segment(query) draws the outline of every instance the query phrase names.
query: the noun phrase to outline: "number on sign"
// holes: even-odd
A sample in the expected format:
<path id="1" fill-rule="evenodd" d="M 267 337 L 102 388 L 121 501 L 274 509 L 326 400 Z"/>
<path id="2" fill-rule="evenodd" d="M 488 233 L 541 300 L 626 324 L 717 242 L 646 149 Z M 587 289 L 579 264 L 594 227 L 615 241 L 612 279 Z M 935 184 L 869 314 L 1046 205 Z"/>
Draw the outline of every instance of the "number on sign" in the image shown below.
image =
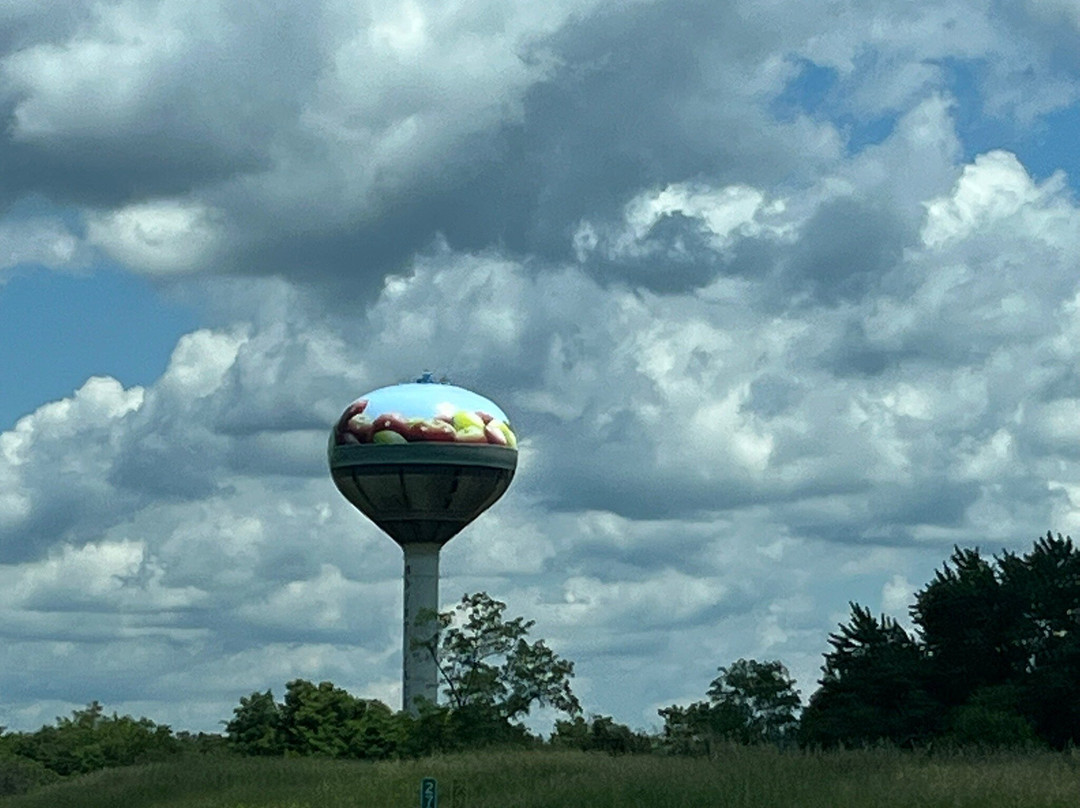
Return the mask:
<path id="1" fill-rule="evenodd" d="M 421 783 L 420 800 L 420 804 L 421 808 L 438 808 L 438 797 L 437 782 L 435 778 L 423 778 Z"/>

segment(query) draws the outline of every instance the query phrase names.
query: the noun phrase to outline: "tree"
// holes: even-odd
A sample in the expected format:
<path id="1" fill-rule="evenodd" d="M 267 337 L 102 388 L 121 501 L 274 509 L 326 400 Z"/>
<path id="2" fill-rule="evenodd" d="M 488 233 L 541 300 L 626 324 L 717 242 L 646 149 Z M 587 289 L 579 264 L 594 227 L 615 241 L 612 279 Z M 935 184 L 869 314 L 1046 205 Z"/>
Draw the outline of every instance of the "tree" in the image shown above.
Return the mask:
<path id="1" fill-rule="evenodd" d="M 47 768 L 40 762 L 25 757 L 7 754 L 0 750 L 0 797 L 24 793 L 42 785 L 46 785 L 59 779 L 59 775 Z"/>
<path id="2" fill-rule="evenodd" d="M 1023 556 L 1007 551 L 987 561 L 975 550 L 957 550 L 927 586 L 917 594 L 911 616 L 921 632 L 933 672 L 932 687 L 949 710 L 951 726 L 969 725 L 973 715 L 988 727 L 995 726 L 994 736 L 1026 744 L 1032 733 L 1057 748 L 1080 741 L 1080 552 L 1070 538 L 1047 533 Z"/>
<path id="3" fill-rule="evenodd" d="M 36 761 L 59 775 L 80 774 L 104 768 L 160 761 L 179 751 L 179 745 L 168 725 L 158 725 L 146 718 L 136 719 L 130 716 L 106 715 L 101 704 L 95 701 L 83 709 L 74 711 L 70 717 L 58 717 L 56 726 L 44 726 L 34 733 L 22 733 L 6 736 L 4 745 L 9 753 Z"/>
<path id="4" fill-rule="evenodd" d="M 579 714 L 567 720 L 557 720 L 550 740 L 551 746 L 558 747 L 580 749 L 586 751 L 602 751 L 611 754 L 644 753 L 652 750 L 652 739 L 643 733 L 635 732 L 626 725 L 615 722 L 612 717 L 600 715 L 593 716 L 587 721 Z"/>
<path id="5" fill-rule="evenodd" d="M 911 610 L 912 620 L 920 631 L 923 647 L 929 659 L 931 674 L 930 688 L 947 709 L 966 703 L 977 690 L 1006 684 L 1024 669 L 1028 653 L 1021 636 L 1021 624 L 1024 608 L 1018 588 L 1004 581 L 994 563 L 982 557 L 978 549 L 955 549 L 951 557 L 919 593 Z"/>
<path id="6" fill-rule="evenodd" d="M 383 759 L 397 755 L 409 742 L 410 720 L 378 701 L 358 698 L 328 682 L 316 684 L 298 678 L 287 683 L 284 702 L 280 705 L 274 701 L 271 691 L 257 692 L 241 700 L 226 728 L 233 749 L 249 755 L 279 755 L 285 753 L 307 756 L 360 759 Z"/>
<path id="7" fill-rule="evenodd" d="M 739 659 L 730 666 L 717 669 L 720 675 L 711 682 L 707 692 L 709 702 L 697 702 L 686 707 L 672 706 L 658 711 L 665 721 L 664 736 L 668 748 L 681 753 L 710 752 L 716 742 L 731 742 L 743 744 L 782 743 L 788 738 L 797 721 L 796 715 L 801 703 L 795 683 L 781 662 Z"/>
<path id="8" fill-rule="evenodd" d="M 918 745 L 931 737 L 940 730 L 940 705 L 928 691 L 929 668 L 925 651 L 895 620 L 886 616 L 876 620 L 868 609 L 852 602 L 851 620 L 828 638 L 833 650 L 826 654 L 820 687 L 812 696 L 800 722 L 799 737 L 803 744 L 828 747 L 839 745 L 863 745 L 886 740 L 905 746 Z"/>
<path id="9" fill-rule="evenodd" d="M 1034 747 L 1041 745 L 1032 723 L 1022 714 L 1018 690 L 1010 685 L 983 687 L 975 692 L 965 703 L 954 708 L 949 712 L 945 720 L 943 738 L 947 742 L 956 746 L 989 749 Z"/>
<path id="10" fill-rule="evenodd" d="M 834 649 L 826 655 L 821 687 L 811 698 L 799 731 L 804 742 L 827 745 L 864 743 L 883 738 L 907 745 L 939 739 L 959 744 L 1003 747 L 1047 743 L 1059 749 L 1080 742 L 1080 552 L 1070 538 L 1048 533 L 1023 555 L 1007 551 L 987 559 L 976 549 L 957 548 L 916 597 L 910 612 L 918 633 L 911 637 L 890 618 L 874 619 L 867 610 L 852 603 L 852 621 L 828 640 Z"/>
<path id="11" fill-rule="evenodd" d="M 666 750 L 675 754 L 712 754 L 714 748 L 719 744 L 740 742 L 744 734 L 746 715 L 729 705 L 714 705 L 704 701 L 693 703 L 685 707 L 674 705 L 657 711 L 664 720 L 662 744 Z"/>
<path id="12" fill-rule="evenodd" d="M 579 714 L 581 707 L 569 684 L 573 674 L 573 663 L 560 657 L 541 639 L 530 642 L 527 636 L 536 622 L 519 617 L 509 620 L 503 616 L 507 605 L 482 592 L 465 596 L 455 608 L 438 616 L 440 635 L 430 646 L 437 659 L 449 714 L 442 719 L 451 725 L 451 731 L 473 743 L 523 737 L 524 728 L 513 723 L 529 713 L 533 707 L 550 706 L 570 715 Z"/>
<path id="13" fill-rule="evenodd" d="M 405 732 L 389 707 L 378 701 L 358 698 L 326 681 L 317 685 L 305 680 L 295 680 L 287 684 L 281 719 L 286 751 L 298 754 L 337 758 L 383 759 L 394 755 L 405 739 Z"/>
<path id="14" fill-rule="evenodd" d="M 274 756 L 282 754 L 285 748 L 282 727 L 281 710 L 269 689 L 265 693 L 255 692 L 247 697 L 241 697 L 239 705 L 234 710 L 234 718 L 226 724 L 226 731 L 231 748 L 243 754 L 258 756 Z"/>
<path id="15" fill-rule="evenodd" d="M 1020 710 L 1033 725 L 1042 739 L 1059 748 L 1080 743 L 1080 551 L 1069 537 L 1053 536 L 1048 531 L 1047 536 L 1038 540 L 1031 551 L 1021 557 L 1006 552 L 998 561 L 1004 586 L 1015 592 L 1014 600 L 1022 604 L 1018 633 L 1024 659 L 1020 701 Z"/>
<path id="16" fill-rule="evenodd" d="M 780 661 L 759 662 L 755 660 L 740 659 L 727 668 L 718 668 L 720 675 L 712 681 L 707 693 L 714 707 L 725 707 L 743 716 L 744 724 L 742 742 L 747 743 L 779 743 L 786 739 L 797 722 L 797 713 L 801 706 L 801 701 L 793 679 Z"/>

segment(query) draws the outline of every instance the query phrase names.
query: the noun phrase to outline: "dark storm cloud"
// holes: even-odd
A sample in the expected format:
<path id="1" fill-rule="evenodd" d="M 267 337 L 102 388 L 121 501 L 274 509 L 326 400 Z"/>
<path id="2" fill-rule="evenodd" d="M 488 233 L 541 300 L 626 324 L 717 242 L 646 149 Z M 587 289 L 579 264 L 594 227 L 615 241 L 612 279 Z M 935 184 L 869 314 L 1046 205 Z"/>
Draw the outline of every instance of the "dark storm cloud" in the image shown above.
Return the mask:
<path id="1" fill-rule="evenodd" d="M 726 562 L 716 551 L 730 528 L 726 523 L 714 519 L 697 522 L 686 519 L 666 523 L 658 519 L 636 521 L 627 519 L 617 535 L 580 529 L 580 533 L 547 562 L 548 574 L 563 572 L 576 576 L 587 576 L 602 583 L 631 582 L 644 582 L 655 576 L 657 570 L 673 570 L 677 573 L 692 577 L 723 574 Z M 726 610 L 735 611 L 750 605 L 737 597 L 724 596 Z"/>
<path id="2" fill-rule="evenodd" d="M 770 136 L 754 148 L 745 140 L 748 109 L 733 88 L 709 87 L 709 80 L 722 71 L 733 25 L 722 4 L 694 3 L 676 8 L 667 3 L 635 6 L 570 25 L 549 43 L 563 66 L 552 79 L 533 88 L 525 100 L 526 115 L 522 143 L 527 171 L 542 183 L 534 199 L 532 243 L 553 257 L 565 253 L 573 226 L 584 217 L 615 218 L 624 202 L 639 189 L 703 176 L 719 182 L 751 181 L 782 176 L 785 166 L 770 163 Z"/>
<path id="3" fill-rule="evenodd" d="M 0 53 L 11 53 L 40 42 L 60 43 L 66 40 L 78 27 L 89 19 L 91 10 L 88 6 L 63 0 L 41 0 L 41 2 L 23 3 L 21 9 L 18 3 L 8 5 L 0 10 Z"/>
<path id="4" fill-rule="evenodd" d="M 115 518 L 115 508 L 123 508 L 132 501 L 126 497 L 110 496 L 88 499 L 77 492 L 79 481 L 68 482 L 68 490 L 64 492 L 62 485 L 53 484 L 46 489 L 43 483 L 38 483 L 45 491 L 36 498 L 31 509 L 19 523 L 10 529 L 0 527 L 0 564 L 15 564 L 41 558 L 58 544 L 86 535 L 84 529 L 91 534 L 105 529 Z"/>
<path id="5" fill-rule="evenodd" d="M 874 486 L 868 499 L 869 513 L 868 531 L 872 532 L 878 525 L 904 527 L 927 525 L 950 527 L 961 525 L 969 508 L 976 501 L 980 493 L 980 486 L 974 482 L 951 483 L 936 475 L 911 484 L 895 483 L 880 483 Z"/>
<path id="6" fill-rule="evenodd" d="M 492 246 L 555 261 L 571 257 L 573 232 L 582 219 L 616 220 L 624 203 L 640 189 L 691 179 L 719 183 L 768 183 L 809 173 L 818 158 L 795 145 L 791 133 L 761 112 L 745 82 L 754 73 L 773 35 L 736 16 L 723 3 L 635 4 L 572 20 L 551 36 L 535 38 L 517 54 L 524 64 L 549 64 L 515 101 L 521 113 L 472 132 L 450 133 L 438 156 L 409 179 L 412 167 L 390 165 L 381 170 L 407 178 L 381 190 L 378 175 L 367 199 L 333 199 L 337 176 L 369 158 L 363 151 L 332 153 L 341 146 L 330 133 L 311 128 L 319 77 L 326 81 L 335 46 L 317 30 L 324 20 L 291 3 L 263 4 L 256 10 L 221 12 L 220 31 L 187 30 L 159 54 L 152 51 L 154 24 L 168 28 L 176 20 L 132 16 L 147 31 L 148 43 L 110 36 L 114 20 L 104 13 L 82 23 L 62 48 L 49 45 L 44 34 L 22 51 L 8 54 L 5 114 L 9 124 L 0 151 L 11 199 L 34 192 L 61 202 L 104 208 L 167 196 L 201 198 L 212 205 L 225 242 L 214 258 L 217 268 L 248 273 L 298 275 L 359 299 L 370 297 L 385 273 L 400 270 L 416 250 L 426 248 L 440 232 L 453 249 L 476 250 Z M 595 267 L 598 274 L 668 291 L 700 285 L 716 271 L 715 262 L 691 245 L 690 256 L 660 275 L 633 264 Z M 96 47 L 113 50 L 116 87 L 141 86 L 101 98 L 103 82 L 89 75 L 84 99 L 75 80 L 62 91 L 39 78 L 45 71 L 95 70 Z M 394 124 L 392 107 L 382 109 L 388 120 L 342 118 L 349 135 Z M 431 97 L 419 124 L 424 138 L 438 138 L 439 98 Z M 693 241 L 694 233 L 673 218 L 658 226 Z M 405 91 L 390 85 L 389 100 Z M 135 76 L 120 73 L 126 59 Z"/>
<path id="7" fill-rule="evenodd" d="M 773 374 L 763 374 L 752 381 L 750 388 L 750 395 L 745 406 L 766 417 L 773 417 L 782 413 L 801 401 L 804 390 L 797 380 Z"/>
<path id="8" fill-rule="evenodd" d="M 125 139 L 118 141 L 113 138 L 70 138 L 44 146 L 13 143 L 0 144 L 0 169 L 7 180 L 4 191 L 7 201 L 38 193 L 59 203 L 106 207 L 158 196 L 184 195 L 199 185 L 234 178 L 238 171 L 254 171 L 266 167 L 241 144 L 217 144 L 211 147 L 192 139 L 192 133 L 178 131 L 167 121 L 158 132 L 128 133 Z M 173 117 L 159 112 L 150 112 L 161 119 Z"/>
<path id="9" fill-rule="evenodd" d="M 903 247 L 916 242 L 917 233 L 905 228 L 893 213 L 870 200 L 843 198 L 824 204 L 803 227 L 801 237 L 790 253 L 787 282 L 793 293 L 806 292 L 816 302 L 829 305 L 842 301 L 861 299 L 880 283 L 882 276 L 899 263 Z"/>
<path id="10" fill-rule="evenodd" d="M 640 190 L 693 179 L 717 186 L 741 183 L 770 185 L 808 174 L 820 156 L 795 147 L 794 134 L 762 114 L 741 81 L 757 67 L 769 37 L 733 15 L 723 3 L 649 3 L 620 8 L 573 23 L 537 47 L 550 49 L 559 67 L 547 80 L 537 83 L 525 94 L 523 122 L 503 130 L 498 160 L 463 187 L 466 210 L 474 214 L 467 229 L 456 223 L 439 226 L 454 247 L 469 249 L 491 242 L 554 261 L 570 259 L 573 233 L 581 221 L 619 222 L 625 203 Z M 618 278 L 663 292 L 681 291 L 707 282 L 721 266 L 714 251 L 705 248 L 701 223 L 675 213 L 658 221 L 649 237 L 661 250 L 638 258 L 590 263 L 590 271 L 607 281 Z"/>
<path id="11" fill-rule="evenodd" d="M 686 288 L 704 284 L 718 273 L 755 282 L 751 303 L 765 311 L 783 312 L 795 307 L 835 306 L 844 303 L 857 302 L 877 294 L 908 291 L 893 289 L 898 280 L 889 277 L 892 270 L 898 270 L 904 248 L 918 244 L 918 232 L 913 220 L 880 200 L 865 196 L 854 197 L 844 196 L 823 202 L 799 228 L 799 238 L 789 242 L 767 237 L 739 237 L 721 251 L 702 237 L 700 222 L 694 222 L 696 230 L 686 226 L 665 240 L 670 252 L 647 256 L 655 274 L 658 264 L 666 270 L 684 265 L 697 269 L 696 275 L 686 274 Z M 679 250 L 670 250 L 672 244 L 679 244 Z M 659 231 L 654 238 L 664 238 Z M 655 284 L 650 287 L 665 292 Z"/>
<path id="12" fill-rule="evenodd" d="M 156 499 L 196 500 L 211 495 L 216 488 L 215 475 L 207 464 L 207 447 L 177 442 L 178 435 L 173 429 L 170 441 L 168 429 L 158 434 L 170 442 L 165 445 L 158 443 L 157 436 L 149 441 L 134 439 L 126 449 L 118 454 L 115 468 L 108 481 L 120 489 L 136 492 L 140 495 Z"/>
<path id="13" fill-rule="evenodd" d="M 664 215 L 649 231 L 636 253 L 624 256 L 592 255 L 583 262 L 583 266 L 595 277 L 606 283 L 622 283 L 660 293 L 676 293 L 703 286 L 712 280 L 726 265 L 724 259 L 709 242 L 710 234 L 701 221 L 678 212 Z"/>
<path id="14" fill-rule="evenodd" d="M 693 480 L 693 473 L 657 476 L 642 461 L 639 450 L 632 450 L 621 456 L 617 448 L 605 447 L 585 462 L 558 462 L 558 451 L 551 451 L 553 468 L 537 468 L 534 484 L 548 494 L 543 503 L 554 510 L 571 512 L 591 508 L 610 511 L 630 519 L 664 519 L 682 515 L 691 518 L 712 512 L 724 511 L 761 503 L 762 493 L 749 484 Z"/>
<path id="15" fill-rule="evenodd" d="M 877 376 L 890 369 L 896 369 L 903 361 L 920 356 L 915 350 L 909 347 L 899 347 L 874 341 L 867 333 L 865 322 L 860 319 L 851 319 L 837 332 L 831 345 L 820 355 L 819 360 L 824 367 L 841 376 L 853 375 L 868 376 Z"/>
<path id="16" fill-rule="evenodd" d="M 3 191 L 11 199 L 38 193 L 56 202 L 105 207 L 168 195 L 184 195 L 215 183 L 272 167 L 270 145 L 290 131 L 280 129 L 281 122 L 293 119 L 322 62 L 311 14 L 289 2 L 271 2 L 208 14 L 198 28 L 188 26 L 165 4 L 155 7 L 65 5 L 71 18 L 67 26 L 33 20 L 1 56 L 5 64 L 0 72 L 5 135 L 0 139 L 0 162 L 6 179 Z"/>
<path id="17" fill-rule="evenodd" d="M 837 69 L 801 55 L 817 33 L 826 43 L 833 34 L 816 14 L 793 13 L 780 19 L 722 2 L 620 4 L 566 17 L 551 31 L 521 38 L 510 46 L 481 37 L 479 58 L 521 74 L 495 86 L 505 110 L 470 123 L 468 103 L 457 109 L 433 76 L 446 68 L 433 53 L 432 74 L 409 73 L 401 62 L 372 62 L 372 9 L 317 9 L 282 1 L 241 9 L 206 3 L 189 12 L 171 5 L 95 7 L 79 4 L 47 24 L 35 14 L 20 15 L 5 55 L 2 113 L 9 122 L 0 149 L 10 199 L 34 193 L 99 209 L 164 197 L 195 199 L 209 206 L 220 241 L 199 269 L 288 276 L 328 287 L 330 300 L 370 300 L 386 273 L 403 270 L 416 250 L 428 248 L 440 233 L 454 250 L 498 249 L 555 262 L 572 258 L 574 233 L 581 221 L 618 222 L 624 204 L 642 190 L 686 181 L 771 187 L 803 184 L 837 156 L 807 136 L 833 130 L 813 103 L 796 111 L 819 116 L 817 124 L 772 104 L 807 84 L 808 64 L 836 79 Z M 880 206 L 855 209 L 839 202 L 822 209 L 788 268 L 783 289 L 829 303 L 859 296 L 908 239 Z M 636 258 L 587 263 L 594 276 L 670 293 L 701 286 L 721 271 L 755 274 L 774 261 L 749 244 L 727 263 L 702 247 L 701 227 L 674 214 L 657 223 L 654 242 L 682 247 Z M 867 95 L 890 75 L 905 47 L 911 15 L 897 14 L 896 44 L 884 41 L 877 71 L 844 73 L 842 81 Z M 378 155 L 395 126 L 415 126 L 418 146 L 384 163 Z M 945 79 L 930 68 L 901 82 L 893 103 L 903 103 Z M 440 47 L 452 48 L 465 28 L 442 21 Z M 926 25 L 936 35 L 950 26 L 948 8 Z M 1026 15 L 1032 38 L 1042 43 L 1043 17 Z M 868 21 L 845 11 L 855 30 Z M 368 170 L 357 191 L 347 186 Z M 843 64 L 843 48 L 831 56 Z"/>
<path id="18" fill-rule="evenodd" d="M 317 279 L 354 298 L 372 292 L 385 272 L 399 271 L 410 256 L 441 234 L 452 249 L 472 251 L 496 245 L 511 254 L 530 255 L 553 261 L 571 258 L 574 230 L 584 217 L 617 220 L 626 201 L 641 188 L 704 177 L 714 182 L 771 182 L 807 170 L 807 155 L 796 153 L 786 133 L 761 114 L 732 79 L 752 67 L 756 54 L 721 7 L 697 2 L 690 6 L 640 5 L 570 23 L 561 32 L 530 47 L 558 66 L 523 94 L 521 119 L 453 142 L 428 169 L 424 184 L 384 199 L 375 215 L 357 212 L 331 227 L 277 227 L 258 209 L 240 214 L 239 228 L 259 235 L 256 241 L 239 247 L 247 257 L 239 265 L 291 273 L 301 266 L 308 280 Z M 664 258 L 595 266 L 596 275 L 670 292 L 704 284 L 718 269 L 715 255 L 699 248 L 698 226 L 672 217 L 657 225 L 657 242 L 683 238 L 687 248 L 658 274 L 653 267 Z"/>
<path id="19" fill-rule="evenodd" d="M 1077 16 L 1076 6 L 1067 0 L 1056 2 L 1029 2 L 1020 4 L 996 3 L 995 10 L 1004 25 L 1019 38 L 1035 47 L 1025 55 L 1028 61 L 1029 77 L 1038 63 L 1045 60 L 1056 78 L 1070 81 L 1080 67 L 1080 49 L 1076 48 L 1080 40 L 1080 20 Z"/>

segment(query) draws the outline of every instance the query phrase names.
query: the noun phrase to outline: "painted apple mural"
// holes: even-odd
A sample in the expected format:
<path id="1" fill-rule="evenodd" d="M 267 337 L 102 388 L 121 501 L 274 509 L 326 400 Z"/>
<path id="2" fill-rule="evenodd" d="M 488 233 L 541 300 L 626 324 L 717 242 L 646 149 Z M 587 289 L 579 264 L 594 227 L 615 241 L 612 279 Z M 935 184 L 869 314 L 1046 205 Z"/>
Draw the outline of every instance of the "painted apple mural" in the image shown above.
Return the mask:
<path id="1" fill-rule="evenodd" d="M 363 444 L 373 446 L 428 442 L 452 443 L 464 445 L 493 445 L 517 449 L 517 440 L 504 412 L 490 400 L 466 389 L 447 384 L 428 382 L 416 382 L 380 388 L 355 400 L 345 410 L 334 427 L 333 442 L 337 446 Z"/>

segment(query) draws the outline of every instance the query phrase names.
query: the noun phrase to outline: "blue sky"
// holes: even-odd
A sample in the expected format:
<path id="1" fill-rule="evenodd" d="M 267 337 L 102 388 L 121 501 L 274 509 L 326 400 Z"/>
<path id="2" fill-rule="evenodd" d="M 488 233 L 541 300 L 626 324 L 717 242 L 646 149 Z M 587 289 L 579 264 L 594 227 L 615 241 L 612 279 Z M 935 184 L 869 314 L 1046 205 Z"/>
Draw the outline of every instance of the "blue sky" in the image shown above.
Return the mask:
<path id="1" fill-rule="evenodd" d="M 84 271 L 70 276 L 31 264 L 23 266 L 0 289 L 0 343 L 3 347 L 3 363 L 0 367 L 0 422 L 7 428 L 42 404 L 69 396 L 92 375 L 109 375 L 128 386 L 150 384 L 162 374 L 178 338 L 198 326 L 198 314 L 190 307 L 169 299 L 144 278 L 125 273 L 122 268 L 105 265 L 90 266 Z"/>
<path id="2" fill-rule="evenodd" d="M 239 9 L 219 0 L 76 3 L 58 16 L 44 3 L 15 4 L 0 12 L 0 355 L 0 726 L 29 729 L 92 700 L 183 728 L 215 730 L 242 696 L 304 676 L 398 703 L 400 551 L 337 496 L 325 468 L 326 431 L 345 405 L 363 393 L 431 370 L 497 401 L 521 438 L 519 472 L 508 495 L 443 551 L 443 603 L 482 588 L 536 622 L 537 633 L 574 662 L 584 708 L 642 728 L 657 724 L 656 708 L 702 697 L 717 668 L 739 658 L 782 659 L 809 697 L 831 632 L 854 600 L 903 619 L 912 596 L 957 543 L 997 551 L 1080 525 L 1080 265 L 1080 162 L 1080 15 L 1071 1 L 936 0 L 930 3 L 614 2 L 289 2 Z"/>

